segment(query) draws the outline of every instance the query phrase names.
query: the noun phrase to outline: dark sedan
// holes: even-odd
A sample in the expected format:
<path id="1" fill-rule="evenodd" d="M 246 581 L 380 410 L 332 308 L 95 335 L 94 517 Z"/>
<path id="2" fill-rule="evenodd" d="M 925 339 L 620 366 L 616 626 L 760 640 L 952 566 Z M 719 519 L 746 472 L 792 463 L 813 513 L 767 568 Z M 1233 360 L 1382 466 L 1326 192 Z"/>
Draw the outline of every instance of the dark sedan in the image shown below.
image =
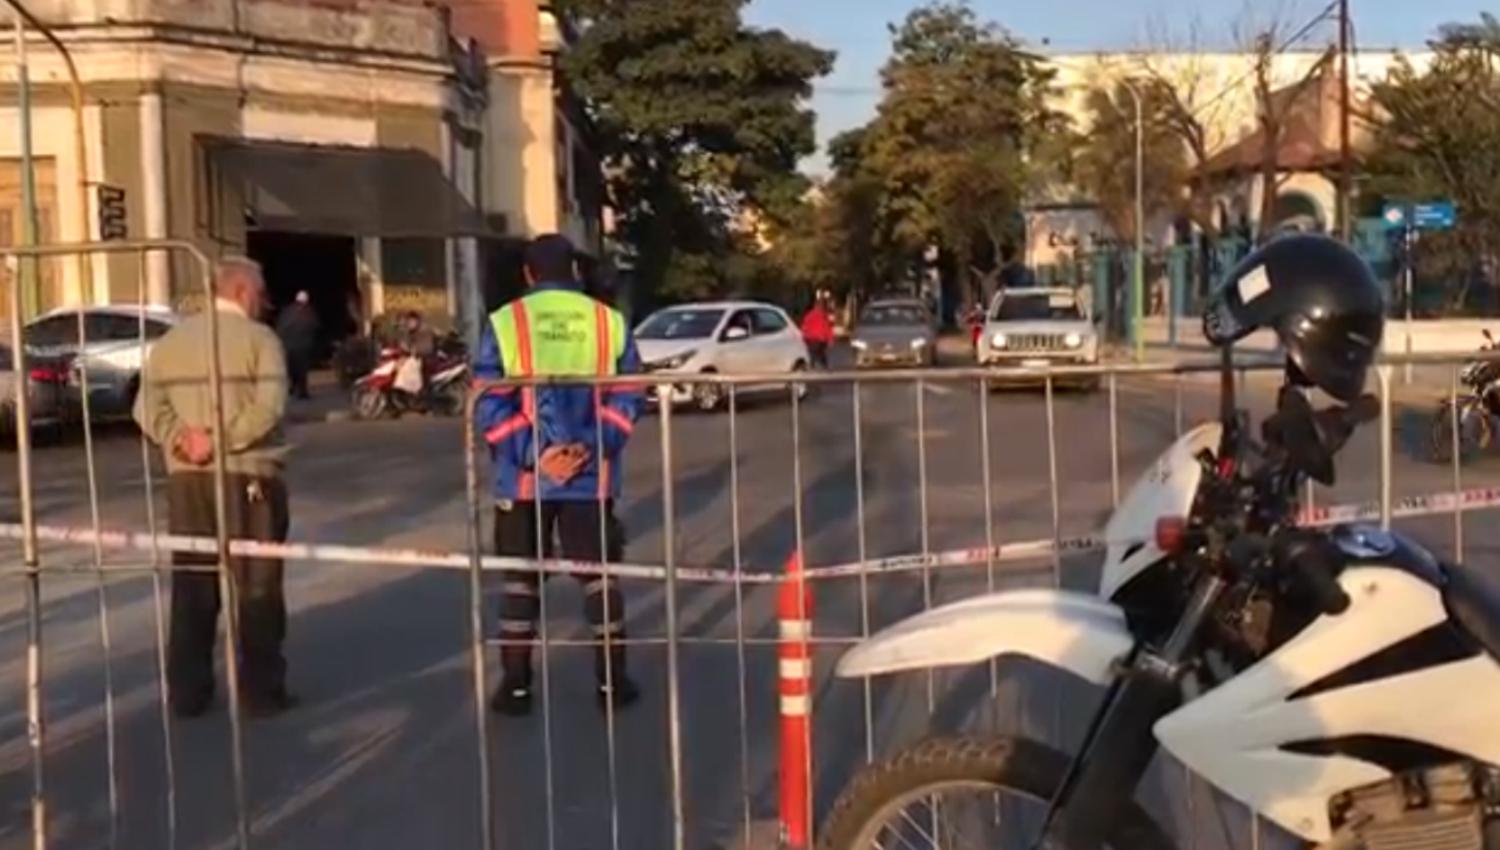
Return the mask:
<path id="1" fill-rule="evenodd" d="M 893 366 L 931 366 L 935 362 L 937 342 L 935 324 L 930 313 L 921 302 L 913 299 L 873 301 L 861 314 L 851 337 L 857 367 Z"/>

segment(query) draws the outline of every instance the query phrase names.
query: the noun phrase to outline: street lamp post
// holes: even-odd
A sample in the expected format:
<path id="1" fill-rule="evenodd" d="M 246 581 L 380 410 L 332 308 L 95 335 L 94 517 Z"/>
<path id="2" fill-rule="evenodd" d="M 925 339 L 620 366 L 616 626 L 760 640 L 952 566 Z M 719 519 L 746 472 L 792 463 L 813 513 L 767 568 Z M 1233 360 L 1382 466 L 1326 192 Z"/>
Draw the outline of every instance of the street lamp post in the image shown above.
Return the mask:
<path id="1" fill-rule="evenodd" d="M 1136 362 L 1144 360 L 1144 231 L 1145 224 L 1143 178 L 1144 132 L 1142 96 L 1136 86 L 1127 79 L 1122 78 L 1120 82 L 1132 98 L 1135 115 L 1135 247 L 1133 261 L 1132 302 L 1132 333 Z"/>

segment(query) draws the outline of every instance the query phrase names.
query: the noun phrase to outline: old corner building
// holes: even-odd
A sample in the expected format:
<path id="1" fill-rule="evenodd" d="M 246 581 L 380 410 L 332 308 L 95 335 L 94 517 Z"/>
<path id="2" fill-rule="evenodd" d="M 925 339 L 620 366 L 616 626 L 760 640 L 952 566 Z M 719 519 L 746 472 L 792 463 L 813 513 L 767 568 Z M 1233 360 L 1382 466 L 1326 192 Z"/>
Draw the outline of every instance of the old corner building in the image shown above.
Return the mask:
<path id="1" fill-rule="evenodd" d="M 593 164 L 555 88 L 551 66 L 562 37 L 556 20 L 533 0 L 494 0 L 491 19 L 476 19 L 472 11 L 458 28 L 446 6 L 400 0 L 33 0 L 27 5 L 70 48 L 84 83 L 88 230 L 78 208 L 79 173 L 66 69 L 59 56 L 36 32 L 27 39 L 39 240 L 73 242 L 98 238 L 101 192 L 123 193 L 126 230 L 131 239 L 187 239 L 211 258 L 244 253 L 264 263 L 275 303 L 307 289 L 334 334 L 387 311 L 413 309 L 472 327 L 493 297 L 492 269 L 513 254 L 514 239 L 545 230 L 570 231 L 587 251 L 597 252 L 599 211 Z M 189 257 L 156 254 L 95 261 L 90 292 L 75 262 L 49 261 L 42 275 L 42 308 L 83 301 L 192 305 L 202 294 Z M 17 63 L 7 60 L 0 71 L 0 243 L 13 244 L 22 238 Z M 517 55 L 487 59 L 489 45 Z"/>

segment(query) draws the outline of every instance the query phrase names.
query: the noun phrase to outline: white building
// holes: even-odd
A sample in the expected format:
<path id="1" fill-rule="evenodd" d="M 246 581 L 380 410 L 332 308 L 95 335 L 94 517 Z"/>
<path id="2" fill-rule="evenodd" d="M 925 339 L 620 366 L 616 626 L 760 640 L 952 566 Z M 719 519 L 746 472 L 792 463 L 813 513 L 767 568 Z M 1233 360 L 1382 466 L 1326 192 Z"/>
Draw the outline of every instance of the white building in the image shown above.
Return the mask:
<path id="1" fill-rule="evenodd" d="M 1058 108 L 1072 116 L 1076 128 L 1085 133 L 1089 130 L 1088 94 L 1095 89 L 1112 87 L 1121 81 L 1158 79 L 1170 82 L 1194 108 L 1204 128 L 1210 160 L 1199 176 L 1217 189 L 1227 225 L 1241 215 L 1258 216 L 1262 189 L 1257 175 L 1242 166 L 1251 149 L 1259 150 L 1254 87 L 1254 55 L 1244 52 L 1174 53 L 1123 52 L 1048 55 L 1047 60 L 1057 72 Z M 1280 175 L 1278 208 L 1310 218 L 1326 229 L 1335 222 L 1336 179 L 1312 149 L 1338 145 L 1337 76 L 1326 76 L 1310 87 L 1288 113 L 1294 116 L 1282 140 L 1284 147 L 1302 149 L 1285 158 L 1288 169 Z M 1087 250 L 1113 238 L 1097 218 L 1076 207 L 1066 215 L 1039 216 L 1036 221 L 1046 229 L 1054 219 L 1066 232 L 1033 234 L 1030 242 L 1044 254 L 1046 246 Z M 1430 62 L 1430 52 L 1404 53 L 1362 47 L 1350 60 L 1351 90 L 1356 101 L 1364 101 L 1371 84 L 1386 78 L 1401 54 L 1418 69 Z M 1324 55 L 1324 51 L 1290 51 L 1275 55 L 1271 68 L 1272 88 L 1285 89 L 1307 78 Z M 1148 242 L 1160 246 L 1171 242 L 1173 221 L 1160 215 L 1146 227 Z M 1367 136 L 1356 118 L 1352 135 L 1356 149 Z"/>

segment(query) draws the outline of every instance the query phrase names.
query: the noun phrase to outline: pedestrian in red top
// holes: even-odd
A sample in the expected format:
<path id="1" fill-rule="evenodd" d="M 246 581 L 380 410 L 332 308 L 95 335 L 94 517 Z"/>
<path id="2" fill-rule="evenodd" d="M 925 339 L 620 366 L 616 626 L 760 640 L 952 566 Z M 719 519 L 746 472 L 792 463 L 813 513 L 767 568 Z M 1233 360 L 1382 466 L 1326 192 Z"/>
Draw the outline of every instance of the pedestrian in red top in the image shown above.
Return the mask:
<path id="1" fill-rule="evenodd" d="M 826 292 L 820 292 L 812 307 L 805 314 L 801 323 L 801 330 L 814 365 L 819 368 L 828 369 L 828 352 L 833 340 L 834 333 L 832 316 L 828 306 Z"/>

